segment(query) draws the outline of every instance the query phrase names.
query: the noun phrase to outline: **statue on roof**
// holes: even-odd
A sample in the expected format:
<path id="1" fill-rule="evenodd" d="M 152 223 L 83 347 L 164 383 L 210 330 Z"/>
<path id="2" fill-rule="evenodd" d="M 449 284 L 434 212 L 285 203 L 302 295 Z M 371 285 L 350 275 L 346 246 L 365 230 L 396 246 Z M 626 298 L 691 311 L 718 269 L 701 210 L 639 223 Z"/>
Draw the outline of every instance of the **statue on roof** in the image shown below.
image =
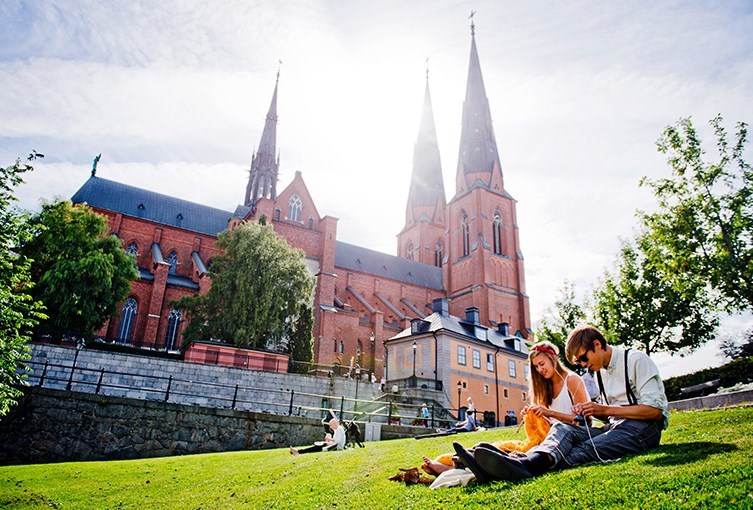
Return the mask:
<path id="1" fill-rule="evenodd" d="M 92 177 L 95 176 L 98 162 L 99 161 L 101 157 L 101 153 L 95 157 L 93 161 L 91 175 Z"/>

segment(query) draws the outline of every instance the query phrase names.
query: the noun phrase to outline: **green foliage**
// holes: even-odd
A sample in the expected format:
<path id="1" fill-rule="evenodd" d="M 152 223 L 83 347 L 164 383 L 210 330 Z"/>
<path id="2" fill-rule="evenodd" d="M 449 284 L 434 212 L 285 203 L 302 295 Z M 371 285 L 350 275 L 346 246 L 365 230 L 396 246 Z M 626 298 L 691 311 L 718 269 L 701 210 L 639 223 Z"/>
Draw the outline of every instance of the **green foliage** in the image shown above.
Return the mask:
<path id="1" fill-rule="evenodd" d="M 698 371 L 691 374 L 675 377 L 664 380 L 665 392 L 670 401 L 686 398 L 681 394 L 680 389 L 719 379 L 722 387 L 727 388 L 731 388 L 738 384 L 744 384 L 753 381 L 753 357 L 741 357 L 719 367 L 711 368 Z"/>
<path id="2" fill-rule="evenodd" d="M 566 341 L 571 331 L 586 320 L 586 313 L 583 307 L 576 302 L 575 284 L 565 280 L 559 291 L 559 295 L 554 304 L 554 309 L 547 309 L 538 329 L 535 334 L 535 342 L 548 341 L 558 346 L 563 360 L 570 368 L 574 368 L 564 356 Z"/>
<path id="3" fill-rule="evenodd" d="M 747 124 L 738 122 L 731 146 L 720 115 L 710 121 L 716 140 L 718 158 L 716 162 L 704 162 L 705 150 L 690 119 L 682 119 L 676 124 L 666 128 L 657 143 L 658 150 L 666 155 L 672 171 L 671 177 L 654 180 L 644 177 L 640 184 L 650 188 L 660 203 L 658 213 L 641 214 L 651 243 L 656 246 L 654 264 L 672 279 L 674 287 L 681 290 L 707 282 L 720 296 L 728 310 L 753 310 L 753 172 L 744 158 L 747 140 Z"/>
<path id="4" fill-rule="evenodd" d="M 287 448 L 123 461 L 66 463 L 0 467 L 0 507 L 101 509 L 106 508 L 247 509 L 465 509 L 469 508 L 540 509 L 617 509 L 628 508 L 673 509 L 708 508 L 715 509 L 750 508 L 753 491 L 753 406 L 671 414 L 669 429 L 663 433 L 662 444 L 646 454 L 627 456 L 619 461 L 554 471 L 534 479 L 517 483 L 499 482 L 483 486 L 457 487 L 437 490 L 421 485 L 408 486 L 386 479 L 400 469 L 420 465 L 422 453 L 431 457 L 452 450 L 451 442 L 455 439 L 468 446 L 481 441 L 516 437 L 512 427 L 439 438 L 394 440 L 368 443 L 366 448 L 291 456 Z"/>
<path id="5" fill-rule="evenodd" d="M 291 367 L 291 371 L 301 373 L 307 373 L 309 365 L 305 362 L 309 362 L 314 358 L 313 345 L 311 335 L 313 324 L 313 313 L 309 306 L 305 306 L 301 311 L 300 317 L 293 324 L 293 329 L 290 340 L 286 347 L 286 351 L 290 356 L 291 360 L 298 362 Z"/>
<path id="6" fill-rule="evenodd" d="M 594 314 L 596 322 L 610 343 L 626 345 L 643 350 L 648 354 L 661 351 L 684 354 L 692 351 L 713 338 L 719 318 L 708 306 L 706 287 L 700 281 L 693 285 L 687 283 L 680 288 L 665 274 L 663 266 L 656 264 L 656 257 L 652 256 L 655 249 L 650 238 L 640 234 L 635 241 L 635 246 L 628 242 L 623 242 L 614 272 L 605 271 L 604 276 L 594 291 Z"/>
<path id="7" fill-rule="evenodd" d="M 138 273 L 131 257 L 126 254 L 119 239 L 115 236 L 105 235 L 108 227 L 107 220 L 85 205 L 74 205 L 69 201 L 61 200 L 43 204 L 41 211 L 29 220 L 36 229 L 36 236 L 21 246 L 21 252 L 32 261 L 32 276 L 36 284 L 33 293 L 34 297 L 42 301 L 49 311 L 49 320 L 43 322 L 44 326 L 76 334 L 89 335 L 104 325 L 105 321 L 115 313 L 116 305 L 125 298 L 130 288 L 130 282 L 138 278 Z"/>
<path id="8" fill-rule="evenodd" d="M 28 367 L 25 362 L 29 357 L 28 343 L 33 327 L 45 317 L 41 303 L 33 299 L 30 293 L 33 286 L 30 274 L 30 262 L 12 250 L 30 236 L 26 221 L 26 215 L 12 208 L 12 204 L 16 199 L 12 192 L 22 181 L 22 174 L 34 170 L 29 163 L 40 156 L 33 152 L 24 165 L 18 159 L 14 165 L 0 169 L 0 416 L 5 415 L 21 394 L 16 386 L 23 384 Z"/>
<path id="9" fill-rule="evenodd" d="M 748 357 L 753 356 L 753 327 L 746 332 L 744 332 L 740 341 L 736 341 L 732 338 L 728 338 L 722 341 L 720 347 L 727 358 L 734 359 L 742 357 Z"/>
<path id="10" fill-rule="evenodd" d="M 311 349 L 310 304 L 313 280 L 302 260 L 304 252 L 290 247 L 287 242 L 275 233 L 272 226 L 249 222 L 242 224 L 233 230 L 221 233 L 216 246 L 224 250 L 224 254 L 213 259 L 211 288 L 207 294 L 182 298 L 174 305 L 190 312 L 191 321 L 184 330 L 185 341 L 214 339 L 232 343 L 240 347 L 267 348 L 285 351 L 306 357 Z"/>

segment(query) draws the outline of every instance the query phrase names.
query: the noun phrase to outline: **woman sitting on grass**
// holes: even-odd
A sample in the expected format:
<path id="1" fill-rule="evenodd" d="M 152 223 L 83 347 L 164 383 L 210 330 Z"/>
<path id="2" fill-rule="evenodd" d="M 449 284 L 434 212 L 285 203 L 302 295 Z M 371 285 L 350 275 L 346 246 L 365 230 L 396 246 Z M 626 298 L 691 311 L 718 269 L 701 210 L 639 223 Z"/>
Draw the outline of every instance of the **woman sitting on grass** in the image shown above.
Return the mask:
<path id="1" fill-rule="evenodd" d="M 514 451 L 525 452 L 542 442 L 554 420 L 573 424 L 576 416 L 572 411 L 572 405 L 588 402 L 589 400 L 585 385 L 579 376 L 565 367 L 560 361 L 558 347 L 550 342 L 543 341 L 536 344 L 530 349 L 528 357 L 530 365 L 529 393 L 533 401 L 522 410 L 527 437 L 525 441 L 518 440 L 495 442 L 494 446 L 504 451 Z M 422 469 L 430 474 L 437 475 L 454 467 L 453 454 L 444 454 L 433 460 L 424 455 Z"/>

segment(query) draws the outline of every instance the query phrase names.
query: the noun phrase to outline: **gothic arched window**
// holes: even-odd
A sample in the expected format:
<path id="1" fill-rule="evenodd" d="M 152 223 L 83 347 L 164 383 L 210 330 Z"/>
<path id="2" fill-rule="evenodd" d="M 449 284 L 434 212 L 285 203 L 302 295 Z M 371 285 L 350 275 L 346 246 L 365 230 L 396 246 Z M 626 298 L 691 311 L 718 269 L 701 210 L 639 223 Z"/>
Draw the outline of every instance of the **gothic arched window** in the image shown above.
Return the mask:
<path id="1" fill-rule="evenodd" d="M 309 217 L 307 227 L 309 230 L 313 230 L 314 223 L 314 219 L 311 217 Z"/>
<path id="2" fill-rule="evenodd" d="M 302 208 L 302 203 L 300 197 L 297 195 L 292 195 L 289 201 L 288 208 L 288 212 L 287 216 L 289 220 L 296 221 L 300 221 L 300 216 Z"/>
<path id="3" fill-rule="evenodd" d="M 461 220 L 461 231 L 463 252 L 463 256 L 469 255 L 470 251 L 470 233 L 467 214 L 463 213 Z"/>
<path id="4" fill-rule="evenodd" d="M 502 219 L 500 213 L 497 211 L 495 211 L 493 217 L 493 247 L 494 253 L 499 255 L 503 254 L 502 243 Z"/>
<path id="5" fill-rule="evenodd" d="M 136 243 L 135 242 L 131 242 L 127 247 L 125 251 L 128 255 L 132 255 L 134 258 L 138 256 L 138 247 Z"/>
<path id="6" fill-rule="evenodd" d="M 435 246 L 435 266 L 438 267 L 442 267 L 444 257 L 442 244 L 438 241 Z"/>
<path id="7" fill-rule="evenodd" d="M 137 312 L 137 301 L 133 298 L 128 298 L 125 302 L 122 309 L 118 337 L 121 342 L 127 343 L 131 341 L 133 331 L 133 327 L 135 320 L 135 316 Z"/>
<path id="8" fill-rule="evenodd" d="M 409 242 L 407 246 L 406 253 L 406 257 L 410 260 L 414 260 L 415 256 L 415 248 L 412 242 Z"/>
<path id="9" fill-rule="evenodd" d="M 165 342 L 165 350 L 173 350 L 178 336 L 179 327 L 182 317 L 182 310 L 174 308 L 170 310 L 168 317 L 167 328 Z"/>
<path id="10" fill-rule="evenodd" d="M 279 208 L 276 208 L 274 212 L 273 219 L 273 220 L 277 221 L 281 220 L 280 219 L 281 212 Z"/>
<path id="11" fill-rule="evenodd" d="M 168 256 L 166 260 L 167 263 L 170 264 L 169 274 L 176 274 L 178 262 L 178 256 L 176 252 L 172 250 Z"/>

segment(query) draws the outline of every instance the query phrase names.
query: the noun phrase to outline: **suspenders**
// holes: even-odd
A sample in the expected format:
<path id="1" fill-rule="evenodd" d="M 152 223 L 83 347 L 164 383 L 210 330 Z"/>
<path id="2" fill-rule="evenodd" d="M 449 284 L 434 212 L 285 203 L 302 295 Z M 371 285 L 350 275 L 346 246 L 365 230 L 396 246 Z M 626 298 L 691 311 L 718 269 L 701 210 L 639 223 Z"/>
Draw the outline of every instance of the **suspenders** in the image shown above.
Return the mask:
<path id="1" fill-rule="evenodd" d="M 637 400 L 632 391 L 630 386 L 628 374 L 628 354 L 630 350 L 629 348 L 625 350 L 624 361 L 625 382 L 626 392 L 629 404 L 630 405 L 637 405 Z M 599 386 L 600 394 L 603 400 L 604 405 L 609 405 L 608 399 L 607 399 L 601 375 L 600 370 L 596 372 L 598 385 Z"/>

